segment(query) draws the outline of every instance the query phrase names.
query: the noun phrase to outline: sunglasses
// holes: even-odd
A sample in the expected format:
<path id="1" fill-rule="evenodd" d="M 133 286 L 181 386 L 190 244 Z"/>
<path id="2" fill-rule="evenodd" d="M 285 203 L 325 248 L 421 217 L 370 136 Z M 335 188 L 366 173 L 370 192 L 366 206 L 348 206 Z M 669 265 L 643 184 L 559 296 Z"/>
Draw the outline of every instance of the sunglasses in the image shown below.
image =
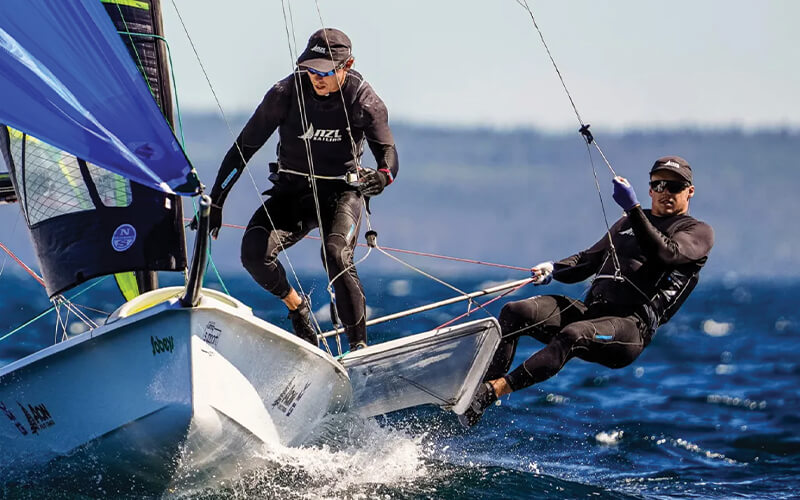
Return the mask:
<path id="1" fill-rule="evenodd" d="M 685 181 L 663 180 L 650 181 L 649 185 L 652 190 L 658 193 L 662 193 L 665 189 L 671 193 L 676 194 L 681 192 L 690 186 L 691 184 Z"/>
<path id="2" fill-rule="evenodd" d="M 341 68 L 341 66 L 337 67 L 332 70 L 326 72 L 322 72 L 306 66 L 305 70 L 309 73 L 322 77 L 324 77 L 333 76 L 336 72 L 337 70 Z"/>

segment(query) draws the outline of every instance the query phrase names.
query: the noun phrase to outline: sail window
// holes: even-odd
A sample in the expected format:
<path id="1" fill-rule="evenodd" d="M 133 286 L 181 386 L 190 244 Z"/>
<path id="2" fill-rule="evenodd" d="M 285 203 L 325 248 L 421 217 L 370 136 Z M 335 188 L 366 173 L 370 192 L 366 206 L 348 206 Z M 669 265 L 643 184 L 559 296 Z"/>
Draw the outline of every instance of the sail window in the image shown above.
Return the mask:
<path id="1" fill-rule="evenodd" d="M 103 205 L 110 207 L 125 207 L 130 205 L 131 201 L 131 188 L 129 180 L 119 175 L 101 168 L 87 162 L 88 169 L 97 189 L 98 194 Z"/>
<path id="2" fill-rule="evenodd" d="M 20 165 L 24 165 L 24 190 L 26 194 L 25 206 L 27 210 L 29 224 L 34 225 L 44 220 L 66 214 L 95 209 L 83 179 L 76 158 L 34 138 L 26 135 L 24 139 L 24 157 Z"/>
<path id="3" fill-rule="evenodd" d="M 6 166 L 10 173 L 14 176 L 15 184 L 18 186 L 22 186 L 22 168 L 13 168 L 22 164 L 22 141 L 18 139 L 22 138 L 22 133 L 9 127 L 5 127 L 9 135 L 2 138 L 5 147 L 7 139 L 8 152 L 9 150 L 12 164 Z M 24 189 L 17 193 L 19 199 L 19 203 L 24 207 L 25 197 Z"/>
<path id="4" fill-rule="evenodd" d="M 128 207 L 132 201 L 130 181 L 121 176 L 80 160 L 74 156 L 35 138 L 8 127 L 9 137 L 9 147 L 16 177 L 17 186 L 21 186 L 20 200 L 30 226 L 61 215 L 93 210 L 96 206 L 87 183 L 87 178 L 96 189 L 99 202 L 108 207 Z M 82 164 L 86 166 L 82 173 Z"/>

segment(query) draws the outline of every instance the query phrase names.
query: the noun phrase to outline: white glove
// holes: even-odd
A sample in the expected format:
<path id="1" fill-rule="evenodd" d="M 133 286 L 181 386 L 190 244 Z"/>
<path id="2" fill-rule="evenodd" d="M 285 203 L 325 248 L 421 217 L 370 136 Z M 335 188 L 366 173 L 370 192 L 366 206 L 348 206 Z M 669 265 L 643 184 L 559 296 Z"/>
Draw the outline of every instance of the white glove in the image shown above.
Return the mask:
<path id="1" fill-rule="evenodd" d="M 552 280 L 553 264 L 550 260 L 546 262 L 543 262 L 531 268 L 531 274 L 533 278 L 533 282 L 536 286 L 549 284 Z"/>

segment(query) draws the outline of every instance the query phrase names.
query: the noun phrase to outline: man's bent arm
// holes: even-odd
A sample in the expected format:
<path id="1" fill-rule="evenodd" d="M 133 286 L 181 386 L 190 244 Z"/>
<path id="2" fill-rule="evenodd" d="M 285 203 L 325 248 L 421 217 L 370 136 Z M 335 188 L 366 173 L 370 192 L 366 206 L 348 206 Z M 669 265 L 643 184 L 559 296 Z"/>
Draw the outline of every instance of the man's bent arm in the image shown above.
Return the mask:
<path id="1" fill-rule="evenodd" d="M 388 175 L 390 184 L 396 176 L 399 169 L 398 155 L 394 144 L 386 144 L 370 141 L 368 139 L 368 144 L 376 160 L 377 166 L 377 170 L 382 171 Z"/>
<path id="2" fill-rule="evenodd" d="M 377 164 L 377 170 L 385 173 L 389 179 L 389 184 L 395 179 L 399 170 L 399 162 L 394 139 L 388 123 L 388 111 L 382 100 L 370 89 L 370 93 L 361 104 L 363 114 L 361 119 L 367 122 L 364 126 L 365 138 Z"/>
<path id="3" fill-rule="evenodd" d="M 713 229 L 707 224 L 696 220 L 690 223 L 670 237 L 659 230 L 649 221 L 641 207 L 637 206 L 630 210 L 628 214 L 633 231 L 639 245 L 646 256 L 656 259 L 664 264 L 672 266 L 684 264 L 699 260 L 707 256 L 713 246 L 714 236 Z"/>
<path id="4" fill-rule="evenodd" d="M 293 84 L 288 78 L 279 82 L 269 90 L 256 110 L 242 130 L 235 142 L 227 152 L 222 162 L 211 192 L 212 201 L 216 204 L 221 206 L 235 183 L 241 175 L 248 161 L 263 145 L 285 118 L 289 105 L 289 89 L 287 85 Z"/>
<path id="5" fill-rule="evenodd" d="M 554 263 L 553 279 L 565 283 L 576 283 L 582 281 L 596 273 L 601 268 L 605 254 L 609 246 L 608 235 L 607 234 L 588 249 Z"/>

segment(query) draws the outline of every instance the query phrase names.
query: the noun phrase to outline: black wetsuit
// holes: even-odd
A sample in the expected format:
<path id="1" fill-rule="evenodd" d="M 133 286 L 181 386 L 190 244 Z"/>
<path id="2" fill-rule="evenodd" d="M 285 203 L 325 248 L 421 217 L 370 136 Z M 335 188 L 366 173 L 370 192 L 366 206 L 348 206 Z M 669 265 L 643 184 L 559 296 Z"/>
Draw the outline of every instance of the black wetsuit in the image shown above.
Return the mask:
<path id="1" fill-rule="evenodd" d="M 512 389 L 518 390 L 542 381 L 556 374 L 570 358 L 576 357 L 612 368 L 624 367 L 634 361 L 651 341 L 657 327 L 667 321 L 681 305 L 697 283 L 698 275 L 713 245 L 713 231 L 710 226 L 687 215 L 657 217 L 637 205 L 611 227 L 610 234 L 619 262 L 620 274 L 615 277 L 615 264 L 608 235 L 584 251 L 554 263 L 553 279 L 567 283 L 575 283 L 597 274 L 584 301 L 556 295 L 539 296 L 506 304 L 501 311 L 500 320 L 503 338 L 486 375 L 488 381 L 505 375 L 513 359 L 519 336 L 530 335 L 548 345 L 505 376 Z"/>
<path id="2" fill-rule="evenodd" d="M 346 330 L 351 344 L 366 340 L 365 298 L 356 270 L 351 266 L 361 220 L 362 193 L 342 180 L 323 180 L 318 176 L 339 177 L 356 168 L 356 160 L 363 152 L 363 141 L 366 140 L 378 163 L 378 169 L 388 174 L 391 183 L 398 171 L 397 155 L 385 105 L 358 72 L 349 70 L 340 91 L 324 96 L 317 96 L 306 72 L 297 72 L 276 83 L 268 92 L 224 158 L 211 193 L 213 203 L 221 207 L 246 164 L 277 128 L 280 139 L 277 152 L 281 172 L 277 177 L 265 203 L 267 213 L 260 204 L 249 222 L 242 241 L 241 257 L 244 267 L 263 288 L 280 298 L 285 298 L 291 290 L 283 267 L 277 258 L 280 251 L 293 245 L 322 222 L 323 243 L 329 276 L 333 281 L 339 318 Z M 286 172 L 310 173 L 310 162 L 317 180 L 319 219 L 309 177 Z M 311 163 L 308 158 L 306 141 L 310 145 Z"/>

